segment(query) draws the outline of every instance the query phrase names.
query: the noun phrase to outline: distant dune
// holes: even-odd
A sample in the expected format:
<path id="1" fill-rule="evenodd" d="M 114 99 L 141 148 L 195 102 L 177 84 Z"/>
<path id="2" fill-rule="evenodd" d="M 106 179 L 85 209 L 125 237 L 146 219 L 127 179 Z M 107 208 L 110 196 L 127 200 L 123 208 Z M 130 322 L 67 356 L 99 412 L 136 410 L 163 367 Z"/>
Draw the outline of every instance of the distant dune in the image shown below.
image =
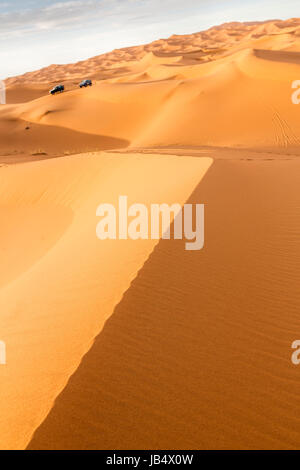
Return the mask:
<path id="1" fill-rule="evenodd" d="M 7 366 L 0 366 L 0 449 L 292 449 L 300 447 L 300 386 L 297 367 L 291 363 L 291 343 L 300 336 L 300 244 L 300 108 L 291 102 L 292 81 L 300 79 L 300 19 L 259 23 L 229 23 L 198 33 L 158 40 L 148 45 L 120 49 L 76 64 L 55 65 L 6 80 L 8 104 L 0 107 L 0 340 L 7 344 Z M 205 248 L 198 252 L 185 252 L 181 240 L 119 240 L 101 241 L 96 238 L 96 209 L 101 202 L 117 203 L 119 195 L 127 195 L 133 203 L 205 203 Z M 63 81 L 66 92 L 50 97 L 48 90 Z M 85 78 L 92 78 L 94 86 L 79 90 L 78 83 Z"/>
<path id="2" fill-rule="evenodd" d="M 298 78 L 300 59 L 300 19 L 285 21 L 272 21 L 264 23 L 229 23 L 201 33 L 183 36 L 176 36 L 147 45 L 119 50 L 72 65 L 50 67 L 7 80 L 9 103 L 26 102 L 22 104 L 15 104 L 0 110 L 0 153 L 7 157 L 24 152 L 30 155 L 41 152 L 51 156 L 61 155 L 66 152 L 74 153 L 115 148 L 195 145 L 253 147 L 265 149 L 292 149 L 297 152 L 300 132 L 299 109 L 291 103 L 291 82 Z M 48 96 L 49 88 L 61 81 L 65 83 L 68 92 L 58 96 Z M 95 80 L 93 88 L 80 90 L 77 83 L 86 76 Z"/>
<path id="3" fill-rule="evenodd" d="M 300 52 L 299 42 L 300 32 L 300 21 L 298 17 L 290 20 L 272 20 L 265 22 L 253 22 L 245 23 L 233 22 L 210 28 L 209 30 L 193 34 L 183 35 L 174 35 L 167 39 L 161 39 L 149 44 L 120 49 L 73 64 L 65 65 L 54 65 L 7 80 L 8 86 L 18 84 L 18 85 L 55 82 L 63 80 L 77 83 L 85 74 L 92 78 L 101 80 L 131 74 L 132 67 L 149 53 L 158 54 L 164 57 L 181 57 L 185 60 L 193 59 L 195 64 L 215 60 L 227 54 L 253 45 L 253 41 L 261 48 L 264 43 L 274 42 L 273 46 L 278 45 L 278 49 L 294 48 Z"/>

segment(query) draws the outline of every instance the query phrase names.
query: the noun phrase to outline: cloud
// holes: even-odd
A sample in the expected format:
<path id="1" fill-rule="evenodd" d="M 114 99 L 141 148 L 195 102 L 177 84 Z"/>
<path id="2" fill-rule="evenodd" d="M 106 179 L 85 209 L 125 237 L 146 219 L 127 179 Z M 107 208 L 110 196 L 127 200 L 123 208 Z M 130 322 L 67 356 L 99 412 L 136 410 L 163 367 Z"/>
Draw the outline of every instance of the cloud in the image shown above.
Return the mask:
<path id="1" fill-rule="evenodd" d="M 34 8 L 17 11 L 4 12 L 0 13 L 1 35 L 0 37 L 9 39 L 19 33 L 35 33 L 42 29 L 54 30 L 58 28 L 68 26 L 74 26 L 75 22 L 81 23 L 85 20 L 92 18 L 96 11 L 99 9 L 101 2 L 94 0 L 87 0 L 85 1 L 74 1 L 55 3 L 49 6 L 42 8 Z"/>
<path id="2" fill-rule="evenodd" d="M 4 3 L 0 1 L 0 76 L 9 76 L 39 68 L 54 63 L 74 62 L 86 58 L 117 48 L 145 43 L 174 34 L 182 34 L 196 32 L 214 25 L 233 20 L 243 20 L 267 19 L 278 17 L 300 16 L 299 0 L 246 0 L 242 2 L 238 0 L 56 0 L 12 0 Z"/>
<path id="3" fill-rule="evenodd" d="M 3 12 L 3 7 L 0 11 L 0 22 L 1 26 L 0 39 L 7 39 L 18 36 L 20 34 L 33 34 L 42 30 L 49 30 L 53 31 L 64 28 L 68 29 L 81 28 L 97 21 L 99 25 L 106 20 L 116 20 L 120 23 L 139 23 L 147 20 L 156 21 L 163 17 L 172 18 L 178 9 L 183 9 L 182 0 L 164 0 L 163 4 L 160 0 L 69 0 L 49 4 L 43 7 L 37 6 L 41 3 L 36 1 L 32 8 L 25 8 L 18 11 L 13 11 Z M 185 0 L 184 5 L 185 14 L 195 10 L 195 0 Z M 110 27 L 107 23 L 106 27 Z"/>

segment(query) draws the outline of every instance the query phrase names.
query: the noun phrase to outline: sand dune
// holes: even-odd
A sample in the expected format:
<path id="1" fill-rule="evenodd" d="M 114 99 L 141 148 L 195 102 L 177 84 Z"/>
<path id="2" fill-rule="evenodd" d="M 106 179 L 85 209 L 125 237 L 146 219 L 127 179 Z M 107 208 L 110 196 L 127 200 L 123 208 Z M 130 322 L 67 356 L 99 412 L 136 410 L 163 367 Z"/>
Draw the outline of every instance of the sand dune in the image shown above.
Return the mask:
<path id="1" fill-rule="evenodd" d="M 181 241 L 161 241 L 142 268 L 60 396 L 43 424 L 36 432 L 29 449 L 247 449 L 296 449 L 300 442 L 299 417 L 300 410 L 298 370 L 290 361 L 291 344 L 299 334 L 300 279 L 299 220 L 300 197 L 299 192 L 300 161 L 240 161 L 236 159 L 229 161 L 217 160 L 190 197 L 189 203 L 206 201 L 206 245 L 203 251 L 192 254 L 185 253 Z"/>
<path id="2" fill-rule="evenodd" d="M 300 52 L 294 51 L 279 51 L 269 50 L 258 49 L 254 50 L 256 57 L 261 58 L 267 60 L 271 60 L 277 62 L 286 62 L 294 64 L 300 64 Z"/>
<path id="3" fill-rule="evenodd" d="M 129 202 L 139 202 L 149 205 L 154 200 L 158 203 L 185 202 L 212 162 L 209 158 L 201 159 L 159 156 L 128 156 L 96 154 L 70 157 L 9 167 L 0 169 L 1 206 L 0 215 L 5 228 L 0 237 L 2 256 L 0 280 L 1 339 L 6 341 L 8 353 L 8 365 L 0 368 L 0 445 L 1 449 L 24 448 L 53 405 L 54 400 L 64 387 L 68 379 L 78 366 L 82 357 L 92 345 L 93 339 L 97 335 L 156 244 L 156 240 L 141 240 L 99 241 L 96 237 L 96 208 L 103 202 L 117 203 L 119 195 L 127 195 Z M 180 173 L 177 185 L 172 184 Z"/>
<path id="4" fill-rule="evenodd" d="M 96 79 L 103 79 L 110 78 L 113 74 L 122 75 L 138 62 L 144 58 L 148 53 L 181 56 L 199 53 L 200 57 L 206 56 L 207 60 L 218 58 L 232 50 L 247 48 L 249 43 L 259 44 L 263 40 L 278 43 L 283 47 L 297 45 L 300 32 L 300 21 L 298 17 L 287 21 L 275 20 L 261 23 L 257 22 L 242 23 L 236 22 L 223 24 L 198 33 L 178 36 L 174 35 L 167 39 L 161 39 L 145 45 L 120 49 L 73 64 L 63 65 L 54 64 L 41 70 L 30 72 L 21 76 L 8 79 L 7 85 L 19 84 L 47 83 L 54 81 L 66 80 L 78 82 L 82 75 L 88 75 Z"/>
<path id="5" fill-rule="evenodd" d="M 299 448 L 299 388 L 296 369 L 290 361 L 290 346 L 299 333 L 299 179 L 300 131 L 299 108 L 291 102 L 292 82 L 299 78 L 300 19 L 284 21 L 274 20 L 262 23 L 229 23 L 195 34 L 160 39 L 150 44 L 118 50 L 74 64 L 56 65 L 7 80 L 8 104 L 0 107 L 0 251 L 0 340 L 6 341 L 8 365 L 0 367 L 0 448 L 162 449 Z M 103 202 L 115 203 L 123 193 L 133 202 L 206 203 L 206 244 L 203 251 L 187 253 L 179 241 L 99 241 L 96 237 L 96 207 Z M 67 92 L 50 97 L 47 89 L 63 81 Z M 79 90 L 79 80 L 91 76 L 94 87 Z"/>
<path id="6" fill-rule="evenodd" d="M 2 128 L 0 151 L 5 156 L 23 151 L 30 155 L 38 153 L 39 148 L 50 157 L 63 154 L 61 142 L 65 140 L 64 150 L 72 153 L 130 147 L 140 147 L 202 145 L 270 149 L 297 152 L 300 135 L 300 122 L 298 118 L 298 109 L 291 101 L 291 84 L 298 76 L 300 45 L 298 32 L 300 27 L 298 19 L 286 22 L 274 21 L 263 24 L 229 24 L 194 35 L 173 37 L 149 45 L 114 52 L 76 64 L 64 66 L 54 66 L 8 81 L 8 97 L 22 85 L 26 97 L 32 85 L 32 93 L 45 95 L 35 100 L 13 105 L 0 111 L 0 134 Z M 67 93 L 53 97 L 45 94 L 45 78 L 49 81 L 65 80 Z M 92 70 L 96 79 L 93 88 L 81 90 L 77 88 L 78 81 Z M 96 72 L 98 66 L 101 73 L 105 70 L 105 75 L 100 80 Z M 110 61 L 111 67 L 103 67 L 102 61 Z"/>

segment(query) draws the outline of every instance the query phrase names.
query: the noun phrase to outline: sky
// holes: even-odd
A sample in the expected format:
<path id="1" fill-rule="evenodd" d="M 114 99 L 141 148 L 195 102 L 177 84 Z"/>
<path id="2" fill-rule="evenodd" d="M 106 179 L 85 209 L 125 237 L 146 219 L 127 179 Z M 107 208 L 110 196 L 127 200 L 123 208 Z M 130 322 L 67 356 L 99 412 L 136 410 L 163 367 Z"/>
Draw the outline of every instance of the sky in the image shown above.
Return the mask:
<path id="1" fill-rule="evenodd" d="M 287 19 L 293 17 L 300 17 L 300 0 L 122 0 L 0 0 L 0 79 L 34 70 L 53 64 L 64 64 L 86 59 L 118 48 L 147 43 L 160 38 L 166 38 L 174 34 L 187 34 L 201 31 L 215 25 L 230 21 L 252 21 L 272 19 Z"/>

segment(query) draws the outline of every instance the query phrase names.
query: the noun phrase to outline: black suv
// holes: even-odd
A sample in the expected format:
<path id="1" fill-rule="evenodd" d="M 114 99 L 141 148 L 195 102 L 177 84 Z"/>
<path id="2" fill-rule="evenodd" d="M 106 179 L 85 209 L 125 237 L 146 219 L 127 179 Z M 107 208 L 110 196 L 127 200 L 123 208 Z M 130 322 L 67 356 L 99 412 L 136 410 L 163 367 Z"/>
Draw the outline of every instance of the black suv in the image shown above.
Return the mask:
<path id="1" fill-rule="evenodd" d="M 57 93 L 62 93 L 64 90 L 64 85 L 58 85 L 56 86 L 52 89 L 49 91 L 49 94 L 53 95 Z"/>
<path id="2" fill-rule="evenodd" d="M 79 86 L 80 88 L 90 86 L 92 86 L 92 81 L 88 79 L 83 81 L 79 84 Z"/>

